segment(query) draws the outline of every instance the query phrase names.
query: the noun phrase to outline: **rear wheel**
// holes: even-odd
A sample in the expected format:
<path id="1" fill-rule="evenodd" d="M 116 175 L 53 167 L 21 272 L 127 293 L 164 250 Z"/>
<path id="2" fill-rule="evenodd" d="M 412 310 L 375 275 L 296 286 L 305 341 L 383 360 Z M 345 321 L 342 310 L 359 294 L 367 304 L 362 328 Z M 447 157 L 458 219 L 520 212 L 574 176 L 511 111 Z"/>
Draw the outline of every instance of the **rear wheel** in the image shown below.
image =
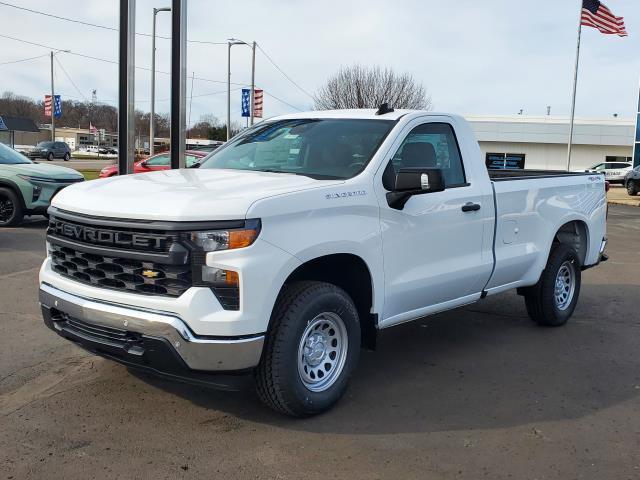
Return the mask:
<path id="1" fill-rule="evenodd" d="M 71 158 L 69 153 L 68 152 L 66 153 L 65 154 L 63 158 L 64 158 L 64 161 L 69 161 L 70 159 Z"/>
<path id="2" fill-rule="evenodd" d="M 573 313 L 577 304 L 581 283 L 581 276 L 580 261 L 574 249 L 564 244 L 555 244 L 552 248 L 547 264 L 537 284 L 524 290 L 525 303 L 529 316 L 540 325 L 549 326 L 559 326 L 564 325 Z"/>
<path id="3" fill-rule="evenodd" d="M 302 417 L 317 414 L 327 410 L 337 402 L 346 390 L 349 378 L 357 363 L 360 350 L 360 325 L 357 310 L 352 300 L 345 291 L 331 284 L 320 282 L 303 281 L 288 285 L 280 296 L 274 310 L 270 329 L 261 361 L 255 372 L 257 392 L 262 401 L 272 408 L 288 415 Z"/>
<path id="4" fill-rule="evenodd" d="M 632 196 L 636 196 L 640 190 L 640 184 L 637 182 L 633 180 L 629 180 L 627 183 L 626 187 L 628 195 Z"/>
<path id="5" fill-rule="evenodd" d="M 15 226 L 21 223 L 24 215 L 20 200 L 17 195 L 13 190 L 6 188 L 0 188 L 0 227 L 8 227 Z"/>

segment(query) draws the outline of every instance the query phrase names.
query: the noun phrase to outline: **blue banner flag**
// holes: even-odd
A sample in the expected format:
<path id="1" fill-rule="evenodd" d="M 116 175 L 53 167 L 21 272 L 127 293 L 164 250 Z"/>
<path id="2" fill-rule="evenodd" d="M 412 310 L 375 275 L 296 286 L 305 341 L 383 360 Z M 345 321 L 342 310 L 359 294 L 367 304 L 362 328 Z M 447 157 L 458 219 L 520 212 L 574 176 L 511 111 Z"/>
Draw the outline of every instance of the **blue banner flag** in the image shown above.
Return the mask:
<path id="1" fill-rule="evenodd" d="M 56 118 L 61 117 L 62 113 L 61 95 L 55 95 L 54 98 L 54 115 Z"/>
<path id="2" fill-rule="evenodd" d="M 242 99 L 241 103 L 242 107 L 242 117 L 250 117 L 250 89 L 244 89 L 243 87 L 242 92 Z"/>

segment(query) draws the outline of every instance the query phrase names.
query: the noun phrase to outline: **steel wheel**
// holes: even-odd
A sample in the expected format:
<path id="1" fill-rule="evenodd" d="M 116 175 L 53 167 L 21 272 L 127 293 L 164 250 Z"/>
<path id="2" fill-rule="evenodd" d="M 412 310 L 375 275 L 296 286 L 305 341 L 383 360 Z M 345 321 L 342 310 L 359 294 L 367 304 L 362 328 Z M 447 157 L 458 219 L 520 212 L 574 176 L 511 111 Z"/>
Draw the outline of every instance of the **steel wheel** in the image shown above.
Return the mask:
<path id="1" fill-rule="evenodd" d="M 307 326 L 301 337 L 298 350 L 298 372 L 303 383 L 308 390 L 315 392 L 322 392 L 331 387 L 339 377 L 343 369 L 347 355 L 348 343 L 347 330 L 341 317 L 334 312 L 325 312 L 316 316 Z"/>
<path id="2" fill-rule="evenodd" d="M 12 218 L 14 214 L 15 210 L 15 206 L 13 200 L 1 194 L 0 195 L 0 223 L 8 223 Z"/>
<path id="3" fill-rule="evenodd" d="M 565 261 L 561 266 L 556 276 L 554 294 L 556 306 L 559 310 L 564 310 L 571 304 L 575 290 L 575 274 L 574 265 L 569 261 Z"/>

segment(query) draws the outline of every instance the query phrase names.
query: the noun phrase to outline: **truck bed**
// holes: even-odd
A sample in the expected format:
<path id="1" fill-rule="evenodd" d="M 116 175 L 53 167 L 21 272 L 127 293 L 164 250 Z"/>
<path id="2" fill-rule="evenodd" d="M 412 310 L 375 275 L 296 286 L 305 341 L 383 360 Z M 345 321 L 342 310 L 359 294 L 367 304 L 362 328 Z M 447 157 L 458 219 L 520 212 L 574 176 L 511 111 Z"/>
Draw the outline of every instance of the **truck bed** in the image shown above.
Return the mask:
<path id="1" fill-rule="evenodd" d="M 499 181 L 518 180 L 537 178 L 548 178 L 590 175 L 594 173 L 586 172 L 571 172 L 555 170 L 535 170 L 513 169 L 500 170 L 496 169 L 489 169 L 488 171 L 490 179 L 497 182 Z"/>

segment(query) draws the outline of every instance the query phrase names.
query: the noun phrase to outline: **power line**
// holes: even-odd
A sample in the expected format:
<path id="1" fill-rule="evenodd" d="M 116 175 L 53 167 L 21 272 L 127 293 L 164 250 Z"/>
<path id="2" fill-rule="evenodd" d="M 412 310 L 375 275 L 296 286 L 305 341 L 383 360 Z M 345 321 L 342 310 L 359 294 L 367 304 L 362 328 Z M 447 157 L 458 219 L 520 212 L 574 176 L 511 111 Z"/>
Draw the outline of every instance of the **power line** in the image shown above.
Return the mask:
<path id="1" fill-rule="evenodd" d="M 60 61 L 56 55 L 55 59 L 58 64 L 67 78 L 74 87 L 79 94 L 84 98 L 84 100 L 88 102 L 88 99 L 73 80 Z"/>
<path id="2" fill-rule="evenodd" d="M 0 1 L 0 5 L 2 5 L 16 9 L 60 20 L 106 30 L 118 32 L 117 28 L 69 18 L 23 7 L 6 2 Z M 215 42 L 199 40 L 187 40 L 188 42 L 201 44 L 222 45 L 226 45 L 228 42 Z M 136 32 L 136 35 L 151 37 L 152 34 Z M 170 39 L 171 37 L 156 35 L 156 38 L 166 39 Z"/>
<path id="3" fill-rule="evenodd" d="M 0 64 L 0 66 L 5 65 L 19 63 L 28 61 L 41 58 L 48 56 L 48 54 L 43 54 L 45 55 L 41 55 L 33 57 L 26 58 L 18 60 L 4 62 Z"/>
<path id="4" fill-rule="evenodd" d="M 61 49 L 38 43 L 2 34 L 0 34 L 0 37 L 31 45 L 56 51 L 63 51 L 67 54 L 98 61 L 115 65 L 119 65 L 117 61 L 102 58 L 68 50 Z M 216 80 L 200 77 L 195 77 L 196 80 L 214 83 L 226 84 L 226 81 Z M 147 71 L 151 71 L 150 67 L 135 66 L 136 69 Z M 157 73 L 166 75 L 170 75 L 170 72 L 156 70 Z M 232 82 L 233 85 L 240 86 L 246 85 L 248 83 L 240 83 Z"/>
<path id="5" fill-rule="evenodd" d="M 303 110 L 277 97 L 272 94 L 271 94 L 265 90 L 263 90 L 266 95 L 298 111 L 298 112 L 302 112 Z"/>
<path id="6" fill-rule="evenodd" d="M 0 34 L 0 38 L 4 38 L 23 43 L 55 51 L 62 51 L 67 54 L 111 64 L 118 65 L 118 62 L 111 60 L 66 50 L 53 47 L 39 43 L 26 40 L 2 34 Z M 303 110 L 279 98 L 265 90 L 264 91 L 265 94 L 286 105 L 298 111 L 303 111 Z M 210 79 L 201 77 L 193 77 L 197 80 L 214 83 L 227 83 L 223 81 Z M 232 82 L 232 85 L 243 87 L 247 85 L 247 83 L 240 83 Z M 147 71 L 151 71 L 151 69 L 147 67 L 136 66 L 135 68 Z M 161 74 L 170 75 L 170 73 L 156 70 L 156 72 Z M 77 90 L 84 96 L 79 89 Z M 262 50 L 258 45 L 258 49 Z M 233 91 L 241 89 L 237 88 Z"/>
<path id="7" fill-rule="evenodd" d="M 258 49 L 262 52 L 269 61 L 284 77 L 301 91 L 313 100 L 315 100 L 313 96 L 307 91 L 303 88 L 284 72 L 275 62 L 264 50 L 258 43 L 257 45 Z"/>

